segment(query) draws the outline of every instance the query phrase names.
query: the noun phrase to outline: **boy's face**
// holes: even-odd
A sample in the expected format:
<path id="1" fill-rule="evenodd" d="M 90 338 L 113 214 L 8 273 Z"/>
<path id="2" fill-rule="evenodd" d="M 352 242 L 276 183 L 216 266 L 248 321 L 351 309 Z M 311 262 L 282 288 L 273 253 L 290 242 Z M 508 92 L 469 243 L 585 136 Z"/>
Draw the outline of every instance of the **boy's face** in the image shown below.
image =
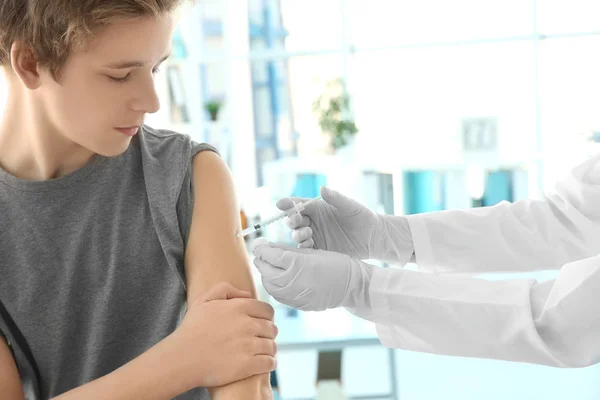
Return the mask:
<path id="1" fill-rule="evenodd" d="M 91 151 L 109 157 L 118 155 L 125 151 L 137 129 L 144 121 L 145 114 L 158 111 L 159 105 L 154 83 L 154 75 L 163 60 L 169 54 L 174 22 L 172 14 L 158 17 L 147 17 L 118 21 L 98 32 L 83 51 L 74 51 L 64 66 L 57 84 L 48 71 L 42 72 L 42 83 L 37 92 L 50 126 L 66 138 Z M 129 131 L 121 128 L 132 127 Z"/>

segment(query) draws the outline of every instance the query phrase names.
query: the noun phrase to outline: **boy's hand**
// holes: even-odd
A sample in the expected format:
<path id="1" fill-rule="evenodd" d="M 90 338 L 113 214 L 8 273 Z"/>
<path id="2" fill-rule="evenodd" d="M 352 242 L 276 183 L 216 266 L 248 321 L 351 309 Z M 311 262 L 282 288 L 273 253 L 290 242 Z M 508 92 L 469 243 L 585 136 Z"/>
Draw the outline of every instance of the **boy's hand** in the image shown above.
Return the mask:
<path id="1" fill-rule="evenodd" d="M 223 386 L 256 375 L 270 372 L 275 369 L 277 347 L 275 341 L 278 331 L 273 321 L 274 311 L 270 305 L 251 298 L 250 293 L 238 289 L 226 283 L 222 283 L 215 286 L 208 292 L 192 301 L 188 306 L 188 311 L 182 323 L 173 335 L 176 345 L 176 351 L 180 352 L 181 367 L 191 383 L 191 387 L 214 387 Z"/>

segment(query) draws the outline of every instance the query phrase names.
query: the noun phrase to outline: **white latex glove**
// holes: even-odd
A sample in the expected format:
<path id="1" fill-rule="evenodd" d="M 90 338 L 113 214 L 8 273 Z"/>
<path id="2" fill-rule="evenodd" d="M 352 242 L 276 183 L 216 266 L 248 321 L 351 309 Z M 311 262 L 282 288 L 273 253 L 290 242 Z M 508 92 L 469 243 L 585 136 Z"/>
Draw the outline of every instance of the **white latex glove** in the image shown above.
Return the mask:
<path id="1" fill-rule="evenodd" d="M 407 220 L 403 217 L 378 214 L 356 201 L 347 197 L 336 191 L 323 186 L 321 193 L 323 200 L 309 204 L 301 215 L 294 214 L 285 221 L 292 230 L 292 239 L 297 242 L 299 248 L 310 248 L 333 251 L 345 254 L 358 259 L 375 259 L 403 265 L 410 260 L 414 250 L 409 226 Z M 294 206 L 293 202 L 304 202 L 309 199 L 293 198 L 283 198 L 277 202 L 277 207 L 283 210 L 288 210 Z"/>
<path id="2" fill-rule="evenodd" d="M 352 258 L 344 254 L 321 250 L 292 248 L 271 243 L 263 239 L 259 239 L 253 244 L 254 264 L 261 273 L 263 285 L 269 294 L 282 303 L 295 308 L 306 311 L 320 311 L 330 308 L 342 307 L 370 308 L 369 289 L 373 266 Z"/>

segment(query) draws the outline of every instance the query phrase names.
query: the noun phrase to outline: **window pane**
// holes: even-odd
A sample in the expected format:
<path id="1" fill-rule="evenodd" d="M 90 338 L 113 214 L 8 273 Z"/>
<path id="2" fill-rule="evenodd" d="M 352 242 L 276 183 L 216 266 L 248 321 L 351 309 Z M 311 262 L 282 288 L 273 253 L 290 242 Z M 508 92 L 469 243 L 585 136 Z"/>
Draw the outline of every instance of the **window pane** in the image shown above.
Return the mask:
<path id="1" fill-rule="evenodd" d="M 326 82 L 342 77 L 342 56 L 307 56 L 305 57 L 294 57 L 289 60 L 289 79 L 293 121 L 299 135 L 298 148 L 298 154 L 307 156 L 324 151 L 328 145 L 328 138 L 322 135 L 318 123 L 318 118 L 313 109 L 313 103 L 321 94 Z"/>
<path id="2" fill-rule="evenodd" d="M 281 0 L 281 11 L 283 26 L 289 33 L 286 42 L 286 49 L 289 51 L 339 49 L 341 45 L 341 1 L 307 0 Z"/>
<path id="3" fill-rule="evenodd" d="M 540 0 L 537 2 L 538 16 L 538 27 L 539 31 L 545 34 L 567 33 L 593 31 L 597 32 L 600 31 L 600 2 L 597 0 L 571 0 L 567 1 L 561 0 Z"/>
<path id="4" fill-rule="evenodd" d="M 356 120 L 359 130 L 357 141 L 363 153 L 379 159 L 400 160 L 404 163 L 422 165 L 430 160 L 432 165 L 460 161 L 462 148 L 461 129 L 463 118 L 489 117 L 498 119 L 498 146 L 501 158 L 507 161 L 531 156 L 535 142 L 535 108 L 532 46 L 531 42 L 440 48 L 405 49 L 396 51 L 359 53 L 353 57 L 351 86 Z"/>
<path id="5" fill-rule="evenodd" d="M 269 40 L 270 44 L 263 44 L 262 48 L 292 51 L 307 51 L 339 49 L 341 44 L 341 1 L 297 0 L 249 0 L 250 35 L 255 39 L 261 37 Z M 252 50 L 259 50 L 261 46 L 253 43 Z"/>
<path id="6" fill-rule="evenodd" d="M 265 149 L 261 149 L 257 150 L 258 164 L 262 165 L 267 162 L 272 161 L 276 159 L 276 153 L 274 149 L 272 148 L 263 148 Z"/>
<path id="7" fill-rule="evenodd" d="M 214 62 L 202 64 L 205 66 L 204 75 L 205 82 L 203 82 L 206 88 L 206 94 L 208 98 L 224 96 L 227 90 L 227 60 L 222 62 Z"/>
<path id="8" fill-rule="evenodd" d="M 587 147 L 586 139 L 595 131 L 600 131 L 600 74 L 600 54 L 597 50 L 600 45 L 600 37 L 581 37 L 579 38 L 553 39 L 542 42 L 540 53 L 540 72 L 542 124 L 545 157 L 545 186 L 550 189 L 561 174 L 583 160 L 586 155 Z"/>
<path id="9" fill-rule="evenodd" d="M 347 0 L 353 42 L 356 47 L 366 47 L 460 40 L 466 40 L 522 35 L 533 33 L 533 9 L 531 0 L 496 0 L 492 1 L 470 0 L 421 0 L 417 1 L 361 0 Z"/>
<path id="10" fill-rule="evenodd" d="M 295 129 L 293 125 L 291 105 L 289 92 L 289 88 L 287 84 L 287 71 L 285 73 L 286 84 L 279 85 L 277 92 L 278 94 L 279 108 L 278 123 L 277 127 L 279 148 L 284 156 L 293 156 L 296 148 L 295 141 Z"/>
<path id="11" fill-rule="evenodd" d="M 251 61 L 252 75 L 253 81 L 257 83 L 262 83 L 267 82 L 269 77 L 268 72 L 267 61 Z"/>
<path id="12" fill-rule="evenodd" d="M 254 104 L 256 123 L 256 132 L 258 137 L 265 138 L 273 138 L 273 123 L 271 111 L 271 98 L 268 87 L 261 87 L 256 89 L 255 90 L 255 100 Z"/>

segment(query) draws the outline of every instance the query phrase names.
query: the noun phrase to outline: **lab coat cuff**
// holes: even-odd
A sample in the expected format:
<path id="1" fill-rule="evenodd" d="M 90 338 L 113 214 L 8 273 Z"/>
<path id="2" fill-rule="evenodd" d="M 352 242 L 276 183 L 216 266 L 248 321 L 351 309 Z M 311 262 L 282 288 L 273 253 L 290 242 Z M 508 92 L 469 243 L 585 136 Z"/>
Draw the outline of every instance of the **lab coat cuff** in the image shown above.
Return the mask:
<path id="1" fill-rule="evenodd" d="M 373 321 L 375 322 L 377 334 L 381 342 L 385 347 L 392 348 L 398 347 L 396 343 L 397 336 L 391 323 L 392 319 L 390 315 L 390 310 L 388 302 L 389 287 L 391 280 L 391 268 L 375 268 L 371 280 L 369 291 Z"/>
<path id="2" fill-rule="evenodd" d="M 421 214 L 417 214 L 415 215 L 408 215 L 406 216 L 411 232 L 417 265 L 420 271 L 436 273 L 437 271 L 435 259 L 428 230 L 425 216 Z"/>

